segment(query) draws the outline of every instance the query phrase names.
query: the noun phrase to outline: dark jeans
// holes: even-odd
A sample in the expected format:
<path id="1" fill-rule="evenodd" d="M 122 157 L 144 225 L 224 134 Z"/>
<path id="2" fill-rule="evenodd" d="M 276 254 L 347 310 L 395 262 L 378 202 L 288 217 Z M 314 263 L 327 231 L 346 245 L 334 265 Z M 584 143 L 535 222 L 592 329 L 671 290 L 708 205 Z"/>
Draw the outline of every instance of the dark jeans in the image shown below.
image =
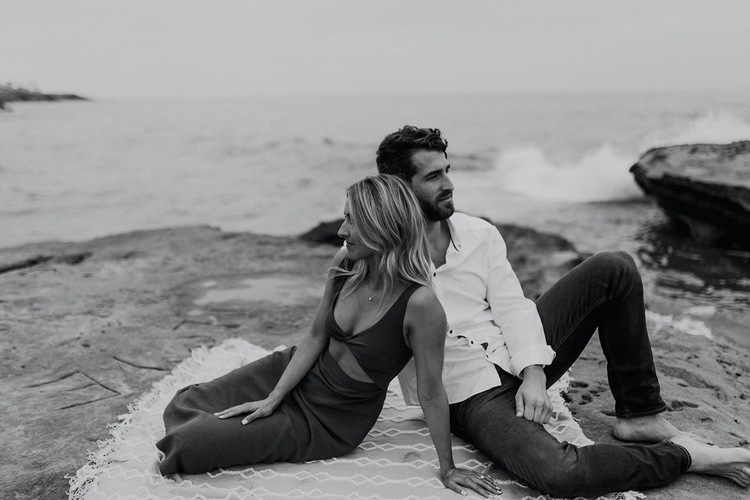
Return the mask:
<path id="1" fill-rule="evenodd" d="M 522 381 L 498 368 L 503 385 L 473 396 L 465 401 L 451 405 L 451 430 L 472 444 L 495 463 L 542 492 L 558 496 L 591 496 L 616 491 L 649 489 L 669 484 L 688 468 L 690 457 L 682 447 L 668 442 L 651 445 L 639 444 L 595 444 L 580 448 L 566 442 L 560 443 L 540 425 L 515 416 L 515 395 Z M 646 327 L 642 283 L 633 259 L 625 252 L 599 253 L 588 259 L 567 274 L 539 298 L 536 304 L 543 324 L 547 341 L 557 353 L 553 363 L 545 368 L 548 387 L 560 378 L 579 356 L 597 328 L 607 363 L 608 380 L 616 403 L 616 415 L 624 418 L 657 414 L 665 410 L 666 406 L 661 398 Z"/>

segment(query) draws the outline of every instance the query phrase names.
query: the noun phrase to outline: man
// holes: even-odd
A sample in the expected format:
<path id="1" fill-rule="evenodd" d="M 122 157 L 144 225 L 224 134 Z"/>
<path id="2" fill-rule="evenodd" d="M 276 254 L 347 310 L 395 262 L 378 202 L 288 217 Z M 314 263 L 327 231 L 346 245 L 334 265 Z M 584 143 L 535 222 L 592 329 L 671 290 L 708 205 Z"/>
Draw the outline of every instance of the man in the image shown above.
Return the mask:
<path id="1" fill-rule="evenodd" d="M 433 282 L 448 319 L 443 377 L 450 404 L 452 432 L 470 442 L 487 457 L 538 490 L 557 496 L 597 495 L 615 491 L 646 489 L 667 485 L 685 471 L 722 475 L 745 487 L 750 486 L 750 451 L 742 448 L 715 449 L 680 432 L 659 414 L 667 408 L 662 400 L 646 328 L 642 283 L 633 259 L 623 251 L 592 256 L 561 279 L 535 302 L 526 299 L 506 257 L 506 245 L 494 226 L 480 219 L 454 212 L 446 142 L 439 130 L 407 126 L 385 137 L 376 153 L 379 173 L 400 176 L 407 180 L 419 199 L 426 218 L 434 270 Z M 549 420 L 552 407 L 546 389 L 564 374 L 580 354 L 597 328 L 607 363 L 608 380 L 616 403 L 613 435 L 623 441 L 653 442 L 657 444 L 596 444 L 582 448 L 559 442 L 541 426 Z M 413 403 L 414 373 L 407 368 L 400 377 L 406 400 Z"/>

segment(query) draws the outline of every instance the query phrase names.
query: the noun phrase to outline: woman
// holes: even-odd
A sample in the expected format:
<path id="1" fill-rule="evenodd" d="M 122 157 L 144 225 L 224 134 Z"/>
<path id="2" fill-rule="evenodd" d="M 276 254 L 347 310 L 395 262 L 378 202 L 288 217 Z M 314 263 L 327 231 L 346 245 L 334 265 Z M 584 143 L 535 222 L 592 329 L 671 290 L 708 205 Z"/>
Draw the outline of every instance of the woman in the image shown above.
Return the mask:
<path id="1" fill-rule="evenodd" d="M 443 485 L 465 495 L 465 487 L 484 495 L 500 493 L 490 478 L 455 467 L 452 457 L 447 398 L 441 380 L 444 340 L 447 326 L 444 311 L 431 288 L 428 249 L 421 209 L 409 187 L 394 175 L 366 178 L 348 188 L 344 211 L 345 219 L 338 233 L 347 243 L 334 259 L 324 295 L 308 335 L 298 347 L 274 353 L 208 383 L 191 386 L 180 390 L 164 412 L 166 435 L 156 446 L 166 455 L 160 466 L 161 474 L 202 473 L 222 467 L 267 462 L 295 462 L 340 456 L 356 448 L 374 425 L 383 406 L 388 385 L 413 355 L 418 377 L 418 396 L 438 457 Z"/>

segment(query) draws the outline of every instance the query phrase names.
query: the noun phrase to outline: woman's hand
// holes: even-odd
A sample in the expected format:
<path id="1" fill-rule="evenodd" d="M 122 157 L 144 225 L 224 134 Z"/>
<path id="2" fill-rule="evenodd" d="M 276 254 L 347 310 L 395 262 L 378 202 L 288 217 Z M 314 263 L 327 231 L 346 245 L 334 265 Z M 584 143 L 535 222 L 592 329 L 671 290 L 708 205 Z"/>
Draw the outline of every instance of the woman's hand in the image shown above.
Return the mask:
<path id="1" fill-rule="evenodd" d="M 445 487 L 465 496 L 467 495 L 466 487 L 470 489 L 484 497 L 492 495 L 499 495 L 503 493 L 496 485 L 494 480 L 488 476 L 465 469 L 452 467 L 442 474 L 442 481 Z"/>
<path id="2" fill-rule="evenodd" d="M 244 414 L 250 414 L 241 421 L 242 425 L 245 425 L 259 418 L 270 416 L 279 404 L 270 398 L 258 401 L 248 402 L 225 409 L 225 410 L 213 413 L 221 419 L 224 419 Z"/>

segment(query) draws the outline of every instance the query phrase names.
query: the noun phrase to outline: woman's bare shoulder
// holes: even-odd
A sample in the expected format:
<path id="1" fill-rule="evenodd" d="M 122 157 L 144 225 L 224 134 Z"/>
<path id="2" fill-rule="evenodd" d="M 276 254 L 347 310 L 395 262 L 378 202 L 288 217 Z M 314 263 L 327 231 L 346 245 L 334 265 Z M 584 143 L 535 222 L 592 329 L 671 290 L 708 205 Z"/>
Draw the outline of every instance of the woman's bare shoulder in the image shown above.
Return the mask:
<path id="1" fill-rule="evenodd" d="M 444 317 L 445 315 L 443 308 L 438 299 L 434 291 L 430 288 L 426 286 L 419 286 L 413 293 L 409 299 L 407 310 L 407 315 L 422 316 L 435 316 Z"/>

